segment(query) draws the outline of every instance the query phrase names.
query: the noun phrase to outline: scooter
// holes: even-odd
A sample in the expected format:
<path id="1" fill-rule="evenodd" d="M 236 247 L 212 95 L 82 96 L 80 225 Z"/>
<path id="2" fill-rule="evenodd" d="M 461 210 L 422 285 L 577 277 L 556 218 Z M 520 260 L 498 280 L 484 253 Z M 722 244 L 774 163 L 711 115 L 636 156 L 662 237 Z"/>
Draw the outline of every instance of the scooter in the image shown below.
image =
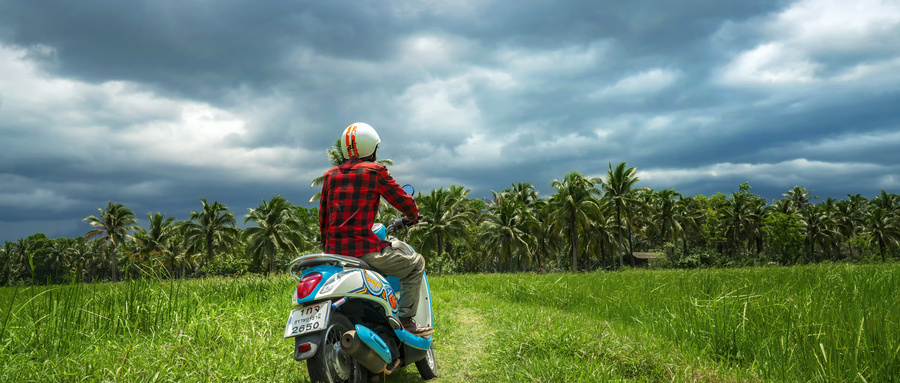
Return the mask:
<path id="1" fill-rule="evenodd" d="M 285 327 L 284 338 L 294 338 L 294 360 L 307 362 L 307 368 L 312 382 L 349 382 L 358 383 L 376 381 L 384 374 L 389 374 L 414 363 L 423 379 L 428 380 L 436 377 L 437 369 L 434 353 L 433 336 L 419 337 L 404 330 L 397 315 L 400 286 L 399 278 L 385 277 L 358 258 L 328 254 L 313 254 L 299 257 L 290 262 L 289 273 L 299 280 L 292 299 L 293 307 Z M 421 284 L 419 305 L 414 318 L 417 323 L 434 327 L 430 291 L 426 274 Z M 388 234 L 407 229 L 402 219 L 394 219 L 387 228 L 378 222 L 371 228 L 381 239 L 390 241 L 394 247 L 409 245 Z"/>

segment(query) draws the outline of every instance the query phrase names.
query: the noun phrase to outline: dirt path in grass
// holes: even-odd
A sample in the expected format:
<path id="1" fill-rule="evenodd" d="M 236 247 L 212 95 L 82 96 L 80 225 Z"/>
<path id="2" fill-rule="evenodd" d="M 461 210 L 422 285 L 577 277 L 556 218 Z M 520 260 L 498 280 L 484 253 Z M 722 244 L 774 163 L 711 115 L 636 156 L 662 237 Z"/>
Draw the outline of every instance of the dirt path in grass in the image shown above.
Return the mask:
<path id="1" fill-rule="evenodd" d="M 479 371 L 484 371 L 490 365 L 490 361 L 484 360 L 491 354 L 487 348 L 494 333 L 495 329 L 491 328 L 486 318 L 471 308 L 464 306 L 461 301 L 441 301 L 443 311 L 437 319 L 441 321 L 436 324 L 435 345 L 435 354 L 438 365 L 438 377 L 430 382 L 464 382 L 469 383 L 481 381 Z M 386 376 L 385 382 L 423 382 L 415 366 L 409 366 L 390 376 Z"/>
<path id="2" fill-rule="evenodd" d="M 439 374 L 440 382 L 470 382 L 478 376 L 478 371 L 483 371 L 480 367 L 486 364 L 484 359 L 489 353 L 487 349 L 488 341 L 493 335 L 494 330 L 489 327 L 486 320 L 472 309 L 459 307 L 454 313 L 459 324 L 452 338 L 448 338 L 438 349 L 438 361 L 444 360 L 443 369 Z"/>

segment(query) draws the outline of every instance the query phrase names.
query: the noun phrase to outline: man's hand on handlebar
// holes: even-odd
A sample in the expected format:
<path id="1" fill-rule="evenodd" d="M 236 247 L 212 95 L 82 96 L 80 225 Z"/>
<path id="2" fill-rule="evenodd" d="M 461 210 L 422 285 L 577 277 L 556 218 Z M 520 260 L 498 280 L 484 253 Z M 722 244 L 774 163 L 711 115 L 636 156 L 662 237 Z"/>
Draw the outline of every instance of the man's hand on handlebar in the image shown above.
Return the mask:
<path id="1" fill-rule="evenodd" d="M 420 222 L 422 215 L 418 215 L 415 220 L 411 220 L 405 217 L 403 218 L 398 218 L 390 221 L 388 228 L 392 230 L 390 231 L 402 230 L 412 226 Z"/>
<path id="2" fill-rule="evenodd" d="M 408 227 L 417 224 L 421 219 L 422 217 L 423 216 L 419 215 L 413 220 L 408 219 L 410 218 L 404 217 L 402 220 L 403 225 Z"/>

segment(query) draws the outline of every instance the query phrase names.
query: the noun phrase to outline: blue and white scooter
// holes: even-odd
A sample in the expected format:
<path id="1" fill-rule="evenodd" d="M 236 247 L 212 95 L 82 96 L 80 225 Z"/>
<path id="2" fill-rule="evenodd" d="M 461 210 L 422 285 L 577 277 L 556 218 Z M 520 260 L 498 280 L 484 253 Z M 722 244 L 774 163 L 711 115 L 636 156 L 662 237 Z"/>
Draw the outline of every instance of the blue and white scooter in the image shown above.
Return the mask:
<path id="1" fill-rule="evenodd" d="M 299 257 L 290 262 L 289 271 L 299 281 L 292 300 L 294 308 L 291 312 L 285 327 L 284 338 L 294 338 L 294 360 L 307 362 L 307 368 L 312 382 L 369 382 L 371 376 L 390 374 L 413 362 L 424 380 L 435 378 L 437 370 L 431 337 L 418 337 L 404 330 L 397 315 L 400 285 L 399 278 L 383 276 L 358 258 L 325 254 L 314 254 Z M 426 275 L 421 285 L 418 309 L 414 317 L 417 323 L 433 327 L 432 304 Z M 386 234 L 407 228 L 400 219 L 395 219 L 387 229 L 382 224 L 376 223 L 372 229 L 381 239 L 390 241 L 394 247 L 410 245 Z"/>

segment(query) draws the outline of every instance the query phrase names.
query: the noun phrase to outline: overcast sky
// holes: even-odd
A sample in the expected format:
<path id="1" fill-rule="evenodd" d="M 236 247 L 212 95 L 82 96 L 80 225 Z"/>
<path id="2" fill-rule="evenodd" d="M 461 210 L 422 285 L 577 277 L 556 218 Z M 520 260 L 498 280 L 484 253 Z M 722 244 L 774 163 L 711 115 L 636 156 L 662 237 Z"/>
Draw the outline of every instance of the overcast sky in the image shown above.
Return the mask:
<path id="1" fill-rule="evenodd" d="M 454 184 L 467 186 L 477 198 L 519 182 L 532 182 L 544 197 L 553 193 L 550 183 L 571 170 L 598 177 L 621 161 L 638 168 L 639 185 L 656 189 L 673 188 L 687 196 L 735 192 L 744 181 L 770 202 L 794 186 L 805 186 L 821 199 L 859 193 L 872 199 L 881 189 L 897 193 L 900 175 L 900 0 L 704 1 L 414 1 L 56 0 L 0 2 L 0 244 L 41 232 L 52 238 L 82 236 L 91 228 L 81 220 L 112 200 L 133 210 L 146 228 L 146 213 L 160 212 L 184 221 L 206 199 L 227 204 L 241 222 L 248 209 L 278 194 L 303 207 L 315 191 L 308 184 L 329 167 L 325 152 L 348 124 L 361 120 L 375 127 L 382 139 L 380 157 L 393 159 L 392 175 L 424 192 Z"/>

